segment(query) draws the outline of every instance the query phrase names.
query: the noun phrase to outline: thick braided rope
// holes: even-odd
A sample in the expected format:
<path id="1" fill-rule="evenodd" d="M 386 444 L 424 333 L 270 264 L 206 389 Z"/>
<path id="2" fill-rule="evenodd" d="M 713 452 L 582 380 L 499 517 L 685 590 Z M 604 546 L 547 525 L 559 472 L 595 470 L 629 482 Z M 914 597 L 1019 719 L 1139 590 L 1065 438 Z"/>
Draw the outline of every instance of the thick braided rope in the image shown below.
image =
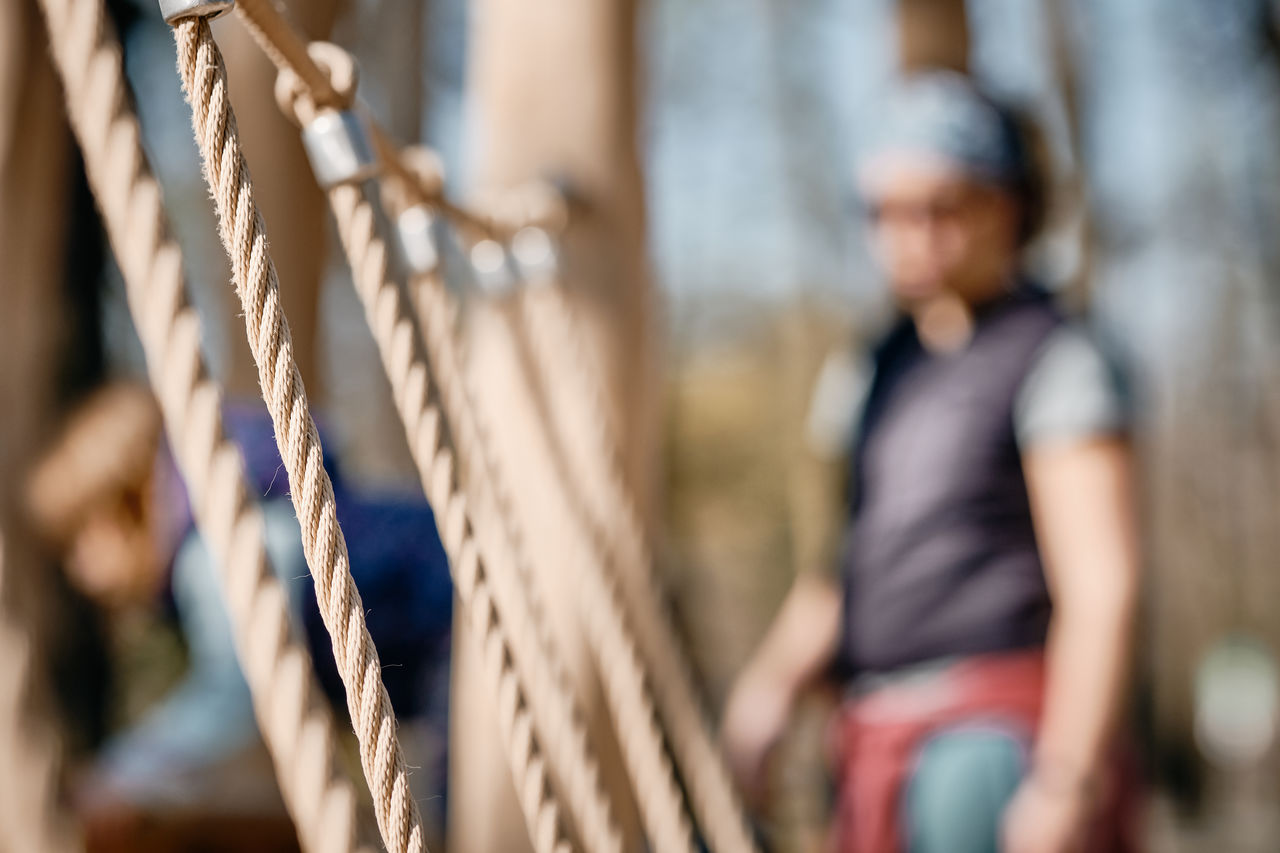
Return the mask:
<path id="1" fill-rule="evenodd" d="M 540 852 L 560 848 L 562 828 L 558 801 L 548 783 L 546 756 L 568 796 L 571 816 L 592 849 L 619 850 L 622 842 L 599 781 L 599 774 L 567 682 L 555 667 L 554 647 L 537 630 L 542 624 L 535 600 L 524 600 L 510 570 L 487 571 L 471 543 L 473 532 L 453 467 L 453 452 L 447 427 L 439 417 L 417 327 L 410 322 L 401 289 L 387 278 L 386 249 L 373 220 L 378 206 L 366 203 L 359 188 L 342 188 L 330 194 L 340 234 L 351 263 L 355 285 L 379 348 L 425 491 L 445 523 L 440 527 L 459 593 L 463 622 L 472 628 L 483 655 L 491 648 L 505 649 L 502 655 L 486 657 L 489 686 L 496 697 L 519 696 L 519 701 L 499 703 L 499 722 L 530 837 Z M 324 107 L 348 108 L 355 95 L 355 67 L 349 56 L 331 45 L 306 44 L 274 7 L 250 1 L 238 7 L 253 36 L 282 71 L 275 90 L 283 112 L 303 124 Z M 316 50 L 328 67 L 322 69 L 311 55 Z M 453 506 L 458 507 L 457 526 L 449 524 Z M 433 477 L 443 467 L 449 475 Z"/>
<path id="2" fill-rule="evenodd" d="M 667 759 L 645 681 L 644 672 L 621 618 L 593 622 L 587 619 L 588 629 L 594 624 L 597 633 L 610 632 L 592 647 L 605 657 L 602 663 L 608 699 L 616 721 L 620 719 L 620 738 L 652 837 L 667 839 L 661 849 L 673 849 L 680 836 L 690 836 L 672 769 Z M 262 0 L 245 0 L 240 7 L 241 14 L 277 65 L 298 75 L 308 87 L 312 104 L 338 105 L 342 98 L 310 59 L 304 44 L 275 10 Z M 592 581 L 585 586 L 586 612 L 593 618 L 602 613 L 620 614 L 615 590 L 611 589 L 606 576 L 589 571 Z M 509 519 L 515 518 L 508 505 L 497 509 Z"/>
<path id="3" fill-rule="evenodd" d="M 538 412 L 551 442 L 559 442 L 559 456 L 573 466 L 564 483 L 585 535 L 604 566 L 617 569 L 625 593 L 621 597 L 657 696 L 659 710 L 698 821 L 713 850 L 736 852 L 757 850 L 746 815 L 701 707 L 688 659 L 681 647 L 651 567 L 652 560 L 635 501 L 625 481 L 612 414 L 605 402 L 604 383 L 595 360 L 586 350 L 583 333 L 561 287 L 543 276 L 519 299 L 520 337 L 530 344 L 536 375 L 535 383 L 545 389 L 556 389 L 561 395 Z M 381 134 L 373 134 L 380 150 L 393 166 L 398 179 L 412 185 L 449 220 L 488 234 L 494 220 L 480 213 L 441 203 L 434 190 L 440 179 L 435 174 L 426 186 L 414 169 L 399 162 L 399 153 Z M 519 226 L 508 221 L 503 233 L 514 233 Z M 555 423 L 544 415 L 555 412 Z M 572 445 L 578 452 L 565 452 Z"/>
<path id="4" fill-rule="evenodd" d="M 6 573 L 13 568 L 6 563 L 5 538 L 0 533 L 0 662 L 0 768 L 0 850 L 31 850 L 43 853 L 71 853 L 84 848 L 59 801 L 61 751 L 55 734 L 35 707 L 37 703 L 36 675 L 33 634 L 19 614 L 12 581 Z"/>
<path id="5" fill-rule="evenodd" d="M 666 851 L 692 850 L 693 845 L 691 828 L 666 750 L 640 658 L 630 634 L 616 587 L 590 553 L 586 560 L 574 561 L 567 569 L 582 583 L 576 604 L 601 681 L 646 830 L 655 849 Z M 419 313 L 425 320 L 424 336 L 430 359 L 444 386 L 444 407 L 464 457 L 483 466 L 483 476 L 474 478 L 488 485 L 480 491 L 481 508 L 489 515 L 502 519 L 509 533 L 508 541 L 521 542 L 518 517 L 508 488 L 466 385 L 452 322 L 456 309 L 438 277 L 421 277 L 415 292 L 420 300 Z M 501 559 L 516 562 L 526 577 L 526 587 L 536 589 L 529 565 L 509 551 Z M 534 418 L 523 419 L 536 426 Z"/>
<path id="6" fill-rule="evenodd" d="M 328 191 L 338 231 L 353 272 L 353 280 L 382 359 L 426 494 L 441 520 L 441 533 L 467 619 L 482 649 L 505 648 L 500 672 L 486 674 L 500 697 L 518 690 L 519 700 L 499 702 L 500 720 L 530 837 L 539 851 L 556 848 L 557 836 L 546 831 L 557 826 L 558 802 L 547 782 L 542 750 L 565 791 L 569 810 L 587 850 L 621 850 L 621 840 L 600 783 L 598 767 L 589 749 L 586 733 L 535 599 L 526 597 L 512 560 L 509 541 L 491 523 L 475 528 L 459 480 L 459 462 L 474 485 L 488 481 L 483 461 L 476 458 L 469 423 L 455 415 L 470 408 L 452 353 L 428 362 L 422 333 L 402 286 L 388 276 L 387 246 L 379 231 L 376 205 L 369 198 L 371 187 L 346 185 Z M 437 312 L 432 318 L 449 324 L 451 316 Z M 530 732 L 517 739 L 511 732 Z"/>
<path id="7" fill-rule="evenodd" d="M 289 329 L 281 307 L 277 274 L 267 250 L 263 220 L 254 200 L 248 168 L 241 151 L 234 114 L 229 103 L 225 65 L 206 20 L 180 21 L 175 27 L 179 70 L 192 112 L 193 125 L 219 218 L 221 236 L 231 259 L 237 293 L 243 306 L 248 337 L 291 486 L 291 496 L 300 521 L 306 560 L 314 578 L 321 615 L 332 640 L 337 667 L 346 689 L 348 708 L 356 730 L 363 769 L 373 795 L 377 822 L 387 848 L 394 853 L 425 850 L 421 818 L 411 794 L 393 709 L 381 679 L 379 658 L 366 626 L 363 607 L 351 575 L 346 544 L 337 521 L 332 484 L 323 467 L 321 445 L 294 357 Z"/>
<path id="8" fill-rule="evenodd" d="M 589 536 L 605 548 L 606 562 L 618 571 L 628 621 L 635 630 L 671 746 L 696 817 L 711 849 L 723 853 L 741 853 L 758 849 L 721 753 L 716 747 L 695 688 L 690 665 L 680 646 L 651 567 L 652 560 L 636 503 L 622 473 L 622 459 L 613 433 L 602 378 L 584 343 L 584 335 L 560 285 L 552 280 L 533 281 L 520 295 L 520 320 L 543 389 L 558 396 L 544 410 L 558 415 L 556 425 L 547 425 L 564 447 L 573 446 L 578 452 L 560 454 L 571 467 L 567 489 L 577 492 L 576 509 Z"/>
<path id="9" fill-rule="evenodd" d="M 307 649 L 290 625 L 286 593 L 267 562 L 260 509 L 248 497 L 239 450 L 227 440 L 221 418 L 222 389 L 209 376 L 200 349 L 200 322 L 186 300 L 180 250 L 169 235 L 160 191 L 147 163 L 123 74 L 119 44 L 100 0 L 41 0 L 50 34 L 54 61 L 62 78 L 69 117 L 82 151 L 87 175 L 125 279 L 127 299 L 178 464 L 189 490 L 198 527 L 216 558 L 243 669 L 252 694 L 259 725 L 275 765 L 282 792 L 306 850 L 339 853 L 356 849 L 356 792 L 335 761 L 335 729 L 329 708 L 318 689 Z"/>
<path id="10" fill-rule="evenodd" d="M 601 677 L 604 694 L 646 829 L 658 850 L 693 849 L 692 830 L 683 805 L 683 799 L 666 747 L 642 660 L 628 625 L 614 576 L 601 565 L 606 550 L 600 542 L 588 540 L 588 552 L 570 548 L 568 573 L 582 581 L 576 606 L 588 637 L 588 647 Z M 517 510 L 471 397 L 461 392 L 446 396 L 445 410 L 457 434 L 464 458 L 480 460 L 487 470 L 486 511 L 503 519 L 512 542 L 521 542 Z M 435 371 L 455 389 L 465 388 L 465 373 L 460 367 L 452 320 L 457 310 L 436 276 L 422 276 L 414 290 L 420 301 L 419 316 L 425 319 L 427 345 Z M 515 557 L 532 597 L 538 585 L 526 560 Z M 513 415 L 537 430 L 539 419 L 534 412 L 517 412 Z M 385 140 L 379 147 L 391 158 L 399 155 Z M 408 169 L 402 166 L 396 174 L 414 180 Z"/>

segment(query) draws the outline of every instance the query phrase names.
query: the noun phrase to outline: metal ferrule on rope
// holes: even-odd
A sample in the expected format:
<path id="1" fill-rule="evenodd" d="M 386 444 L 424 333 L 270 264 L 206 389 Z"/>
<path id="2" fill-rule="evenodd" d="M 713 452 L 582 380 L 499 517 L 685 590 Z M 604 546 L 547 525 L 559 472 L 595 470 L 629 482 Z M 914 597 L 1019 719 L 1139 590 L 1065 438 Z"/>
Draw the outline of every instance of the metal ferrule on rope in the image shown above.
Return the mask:
<path id="1" fill-rule="evenodd" d="M 297 67 L 281 68 L 275 87 L 275 96 L 282 113 L 302 128 L 302 141 L 315 177 L 321 188 L 328 190 L 341 185 L 362 182 L 375 176 L 379 170 L 378 157 L 363 118 L 354 109 L 358 72 L 354 58 L 343 48 L 329 42 L 311 42 L 302 52 L 311 71 L 305 74 Z"/>
<path id="2" fill-rule="evenodd" d="M 396 223 L 396 233 L 401 252 L 410 269 L 415 273 L 421 275 L 429 275 L 439 268 L 439 254 L 434 230 L 436 218 L 430 207 L 424 204 L 416 204 L 405 209 L 399 216 Z"/>
<path id="3" fill-rule="evenodd" d="M 514 270 L 506 247 L 496 239 L 484 238 L 474 243 L 469 250 L 468 255 L 476 283 L 483 292 L 492 296 L 502 296 L 511 292 L 515 284 Z"/>
<path id="4" fill-rule="evenodd" d="M 192 18 L 213 19 L 233 9 L 235 4 L 234 0 L 157 0 L 162 15 L 166 23 L 172 26 L 185 19 Z"/>
<path id="5" fill-rule="evenodd" d="M 510 245 L 512 258 L 522 278 L 529 283 L 539 283 L 550 282 L 557 270 L 559 261 L 557 244 L 548 229 L 535 225 L 529 225 L 520 229 L 513 235 Z"/>
<path id="6" fill-rule="evenodd" d="M 344 184 L 364 181 L 374 176 L 378 170 L 378 162 L 361 118 L 352 110 L 325 109 L 318 112 L 302 129 L 302 141 L 318 184 L 325 190 Z"/>

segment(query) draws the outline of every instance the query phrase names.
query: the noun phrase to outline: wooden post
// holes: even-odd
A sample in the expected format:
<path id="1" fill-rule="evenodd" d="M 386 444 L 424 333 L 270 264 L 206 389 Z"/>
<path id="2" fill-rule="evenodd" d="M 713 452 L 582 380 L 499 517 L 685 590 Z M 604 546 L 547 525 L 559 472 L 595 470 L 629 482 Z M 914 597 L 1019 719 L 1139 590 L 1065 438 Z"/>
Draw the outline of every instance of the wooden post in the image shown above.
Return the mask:
<path id="1" fill-rule="evenodd" d="M 53 419 L 58 364 L 68 326 L 62 319 L 70 170 L 70 136 L 58 105 L 63 98 L 47 53 L 45 27 L 34 1 L 0 3 L 0 261 L 0 493 L 0 641 L 7 645 L 7 656 L 0 660 L 0 850 L 73 850 L 73 833 L 61 803 L 60 734 L 51 723 L 45 685 L 48 674 L 40 653 L 52 611 L 37 548 L 28 531 L 20 506 L 27 472 Z"/>
<path id="2" fill-rule="evenodd" d="M 635 1 L 557 0 L 537 4 L 511 0 L 482 0 L 472 5 L 470 185 L 482 195 L 546 178 L 565 182 L 576 201 L 564 245 L 564 266 L 569 292 L 612 390 L 610 399 L 630 481 L 645 508 L 651 505 L 657 393 L 653 328 L 655 309 L 645 267 L 643 192 L 637 147 Z M 576 617 L 576 585 L 564 568 L 567 543 L 563 525 L 571 513 L 569 501 L 557 482 L 550 451 L 532 424 L 511 417 L 511 411 L 533 411 L 517 350 L 498 311 L 478 304 L 468 318 L 470 365 L 482 417 L 488 422 L 501 467 L 508 475 L 537 582 L 557 642 L 580 694 L 624 831 L 634 838 L 636 821 L 602 707 Z M 527 849 L 491 712 L 477 679 L 478 657 L 465 631 L 455 631 L 449 850 L 467 852 Z"/>
<path id="3" fill-rule="evenodd" d="M 970 37 L 965 0 L 899 0 L 898 29 L 900 66 L 905 72 L 930 68 L 946 68 L 965 73 L 969 71 Z"/>

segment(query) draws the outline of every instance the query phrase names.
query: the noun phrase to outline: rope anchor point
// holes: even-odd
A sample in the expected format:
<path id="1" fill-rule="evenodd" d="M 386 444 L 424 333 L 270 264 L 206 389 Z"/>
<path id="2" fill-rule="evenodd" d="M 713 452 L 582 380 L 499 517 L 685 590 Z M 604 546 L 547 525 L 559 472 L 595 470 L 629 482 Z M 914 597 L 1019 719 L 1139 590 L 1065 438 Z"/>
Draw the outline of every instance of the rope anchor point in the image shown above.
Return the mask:
<path id="1" fill-rule="evenodd" d="M 194 18 L 202 18 L 210 20 L 226 13 L 234 8 L 236 0 L 157 0 L 162 15 L 166 23 L 173 26 L 184 20 Z"/>
<path id="2" fill-rule="evenodd" d="M 348 183 L 357 183 L 375 176 L 378 170 L 378 162 L 360 117 L 352 110 L 325 109 L 318 112 L 302 129 L 302 141 L 315 176 L 320 186 L 325 190 Z"/>

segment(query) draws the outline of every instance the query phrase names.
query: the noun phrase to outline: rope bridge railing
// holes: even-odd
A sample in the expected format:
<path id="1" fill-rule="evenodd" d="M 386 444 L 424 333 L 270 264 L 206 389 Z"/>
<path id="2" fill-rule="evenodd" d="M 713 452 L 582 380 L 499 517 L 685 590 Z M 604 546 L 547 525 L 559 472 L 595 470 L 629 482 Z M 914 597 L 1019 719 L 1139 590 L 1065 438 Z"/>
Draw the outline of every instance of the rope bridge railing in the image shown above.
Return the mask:
<path id="1" fill-rule="evenodd" d="M 510 492 L 465 375 L 454 323 L 458 308 L 441 279 L 425 210 L 497 249 L 528 282 L 503 313 L 530 361 L 541 403 L 518 415 L 523 428 L 538 429 L 561 462 L 559 483 L 573 509 L 566 569 L 582 580 L 577 607 L 653 849 L 693 851 L 693 831 L 684 797 L 713 851 L 753 851 L 755 844 L 701 708 L 691 673 L 662 600 L 638 508 L 625 480 L 603 381 L 586 352 L 583 331 L 558 281 L 554 235 L 568 217 L 563 201 L 547 195 L 515 217 L 485 214 L 446 199 L 439 172 L 420 151 L 398 149 L 375 123 L 355 115 L 355 62 L 337 47 L 303 40 L 268 0 L 239 0 L 240 16 L 280 70 L 275 92 L 284 112 L 302 126 L 305 145 L 328 196 L 346 256 L 453 573 L 463 620 L 477 644 L 529 836 L 538 852 L 624 849 L 580 712 L 543 614 Z M 42 0 L 76 135 L 121 269 L 153 382 L 200 524 L 220 563 L 241 659 L 288 807 L 306 850 L 356 850 L 355 795 L 334 761 L 334 728 L 262 548 L 261 519 L 244 486 L 241 460 L 221 431 L 221 390 L 209 379 L 199 349 L 200 327 L 183 294 L 180 251 L 167 236 L 159 190 L 146 165 L 120 67 L 119 49 L 98 0 Z M 160 0 L 178 44 L 178 65 L 261 384 L 285 466 L 322 617 L 331 638 L 382 840 L 394 852 L 425 850 L 421 819 L 409 790 L 407 767 L 335 510 L 332 484 L 321 464 L 321 446 L 293 353 L 289 327 L 228 94 L 226 68 L 207 19 L 230 8 L 231 0 Z M 414 271 L 414 304 L 392 257 L 377 178 L 396 190 L 401 214 L 417 210 L 417 229 L 400 227 L 398 237 Z"/>
<path id="2" fill-rule="evenodd" d="M 614 577 L 601 569 L 604 554 L 597 544 L 588 564 L 569 567 L 572 575 L 583 580 L 580 615 L 603 682 L 605 696 L 623 751 L 623 756 L 650 838 L 663 850 L 692 850 L 692 831 L 683 807 L 681 793 L 668 757 L 643 664 L 620 601 L 621 596 Z M 350 59 L 337 60 L 332 45 L 314 45 L 306 55 L 308 64 L 328 64 L 320 74 L 295 72 L 290 59 L 283 59 L 281 81 L 277 88 L 282 108 L 307 129 L 315 127 L 320 115 L 310 91 L 300 96 L 306 78 L 329 77 L 330 83 L 319 95 L 334 93 L 332 103 L 341 104 L 339 80 L 351 81 Z M 349 206 L 344 194 L 354 191 L 340 183 L 329 191 L 340 230 L 360 290 L 366 242 L 349 239 Z M 492 453 L 482 442 L 478 453 L 484 473 L 478 480 L 481 486 L 494 482 L 491 492 L 501 496 L 494 507 L 510 528 L 519 526 Z M 276 30 L 287 34 L 276 41 L 290 42 L 289 29 L 270 10 L 270 6 L 249 1 L 240 6 L 258 36 L 268 42 Z M 447 417 L 461 436 L 483 435 L 474 425 L 475 413 L 467 394 L 445 395 Z M 442 360 L 455 365 L 459 359 L 446 351 L 452 346 L 452 332 L 432 325 L 436 339 L 431 347 L 438 375 L 457 382 L 461 369 L 444 367 Z M 498 230 L 494 223 L 466 213 L 465 225 L 490 236 Z M 437 311 L 426 306 L 422 314 L 453 316 L 447 301 L 437 300 Z M 304 56 L 298 49 L 272 49 L 267 52 L 274 57 Z M 395 386 L 395 374 L 382 343 L 387 337 L 374 330 Z M 353 164 L 349 169 L 351 181 L 359 181 L 363 172 Z M 537 586 L 527 579 L 525 593 L 533 597 Z M 317 174 L 338 174 L 322 162 Z M 475 447 L 475 440 L 466 440 L 466 447 Z M 377 258 L 385 271 L 385 257 Z M 406 169 L 395 170 L 402 179 Z M 381 149 L 388 150 L 384 136 Z"/>
<path id="3" fill-rule="evenodd" d="M 189 491 L 197 527 L 214 554 L 233 627 L 239 659 L 251 691 L 260 728 L 275 765 L 283 796 L 306 850 L 342 853 L 363 848 L 357 840 L 357 794 L 335 759 L 339 748 L 330 709 L 317 684 L 306 646 L 290 624 L 286 593 L 267 561 L 261 512 L 250 496 L 239 451 L 227 438 L 222 421 L 222 388 L 210 376 L 201 351 L 201 322 L 187 300 L 180 249 L 170 236 L 159 187 L 142 149 L 140 128 L 129 97 L 118 40 L 101 0 L 41 0 L 49 32 L 53 59 L 63 83 L 68 116 L 83 155 L 87 176 L 125 282 L 126 301 L 138 334 L 175 458 Z"/>

